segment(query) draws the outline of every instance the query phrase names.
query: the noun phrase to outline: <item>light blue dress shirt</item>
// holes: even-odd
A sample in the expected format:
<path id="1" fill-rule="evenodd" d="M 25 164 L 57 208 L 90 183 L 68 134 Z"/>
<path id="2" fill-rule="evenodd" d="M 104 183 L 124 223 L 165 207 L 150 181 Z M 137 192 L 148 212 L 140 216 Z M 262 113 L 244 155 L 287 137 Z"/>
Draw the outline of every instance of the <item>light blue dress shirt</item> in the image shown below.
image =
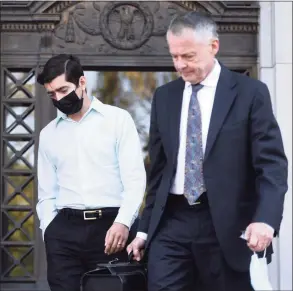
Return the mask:
<path id="1" fill-rule="evenodd" d="M 58 210 L 66 207 L 76 209 L 95 209 L 105 207 L 119 207 L 119 211 L 115 221 L 130 227 L 137 216 L 142 202 L 146 184 L 146 176 L 140 142 L 136 127 L 133 120 L 128 112 L 116 107 L 104 104 L 97 99 L 93 97 L 90 108 L 80 121 L 76 122 L 64 115 L 59 113 L 58 117 L 47 125 L 40 133 L 38 156 L 38 194 L 37 213 L 40 220 L 40 227 L 43 232 L 56 215 Z"/>

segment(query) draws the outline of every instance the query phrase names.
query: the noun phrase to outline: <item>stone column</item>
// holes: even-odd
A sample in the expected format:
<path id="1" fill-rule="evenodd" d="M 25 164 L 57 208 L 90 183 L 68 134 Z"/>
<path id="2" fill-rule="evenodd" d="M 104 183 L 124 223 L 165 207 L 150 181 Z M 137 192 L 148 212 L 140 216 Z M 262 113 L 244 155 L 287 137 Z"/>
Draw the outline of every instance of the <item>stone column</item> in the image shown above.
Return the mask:
<path id="1" fill-rule="evenodd" d="M 281 227 L 279 238 L 274 240 L 275 253 L 272 264 L 269 267 L 271 280 L 275 290 L 292 290 L 292 2 L 288 1 L 282 2 L 260 2 L 260 29 L 259 33 L 260 63 L 260 79 L 268 85 L 271 94 L 274 112 L 280 126 L 282 134 L 285 150 L 289 163 L 289 174 L 288 178 L 289 188 L 286 196 L 284 208 L 284 215 Z"/>

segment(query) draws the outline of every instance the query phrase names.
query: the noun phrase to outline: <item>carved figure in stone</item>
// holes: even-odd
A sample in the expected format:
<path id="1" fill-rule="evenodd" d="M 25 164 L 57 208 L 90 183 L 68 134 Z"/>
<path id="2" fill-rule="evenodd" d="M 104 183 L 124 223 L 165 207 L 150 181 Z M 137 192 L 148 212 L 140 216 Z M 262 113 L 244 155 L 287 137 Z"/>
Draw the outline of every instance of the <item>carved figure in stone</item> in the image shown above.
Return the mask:
<path id="1" fill-rule="evenodd" d="M 118 34 L 118 39 L 134 40 L 135 36 L 134 34 L 133 25 L 136 20 L 136 18 L 141 19 L 143 18 L 139 10 L 134 7 L 133 7 L 126 5 L 127 6 L 122 6 L 117 9 L 115 9 L 113 14 L 118 15 L 119 15 L 120 27 L 119 33 Z"/>
<path id="2" fill-rule="evenodd" d="M 122 5 L 113 10 L 112 11 L 109 15 L 109 23 L 107 24 L 111 25 L 112 22 L 116 22 L 120 27 L 117 36 L 119 40 L 130 41 L 132 41 L 136 39 L 134 28 L 135 23 L 141 22 L 138 24 L 143 26 L 145 26 L 144 21 L 144 17 L 141 12 L 141 11 L 136 8 L 136 7 L 129 5 Z"/>

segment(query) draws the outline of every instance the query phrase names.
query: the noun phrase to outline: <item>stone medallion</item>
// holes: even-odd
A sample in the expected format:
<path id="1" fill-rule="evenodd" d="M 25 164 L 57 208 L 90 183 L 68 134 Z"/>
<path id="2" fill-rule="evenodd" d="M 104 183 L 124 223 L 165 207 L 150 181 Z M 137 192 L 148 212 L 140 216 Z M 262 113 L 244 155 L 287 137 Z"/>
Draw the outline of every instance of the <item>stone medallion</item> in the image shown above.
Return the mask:
<path id="1" fill-rule="evenodd" d="M 100 27 L 102 35 L 108 43 L 118 49 L 128 50 L 132 50 L 140 47 L 148 40 L 152 33 L 154 25 L 154 22 L 152 14 L 148 7 L 142 3 L 136 2 L 112 2 L 107 4 L 103 10 L 100 17 Z"/>

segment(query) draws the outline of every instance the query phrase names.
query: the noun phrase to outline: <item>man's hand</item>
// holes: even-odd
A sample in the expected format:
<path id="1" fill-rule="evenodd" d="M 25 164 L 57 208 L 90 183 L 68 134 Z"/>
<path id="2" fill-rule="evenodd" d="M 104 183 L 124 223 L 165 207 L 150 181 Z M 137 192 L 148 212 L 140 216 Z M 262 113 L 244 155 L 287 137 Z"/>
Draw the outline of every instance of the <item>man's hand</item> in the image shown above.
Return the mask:
<path id="1" fill-rule="evenodd" d="M 110 229 L 107 232 L 105 239 L 105 253 L 109 255 L 112 254 L 116 253 L 123 250 L 126 244 L 129 235 L 129 231 L 128 227 L 120 223 L 116 222 L 114 222 Z"/>
<path id="2" fill-rule="evenodd" d="M 137 237 L 127 246 L 127 250 L 128 254 L 131 252 L 133 252 L 133 259 L 137 261 L 140 261 L 143 257 L 144 253 L 143 250 L 145 246 L 145 240 L 141 238 Z"/>
<path id="3" fill-rule="evenodd" d="M 268 225 L 264 223 L 251 223 L 247 228 L 245 232 L 245 237 L 247 240 L 247 244 L 250 249 L 255 252 L 260 252 L 265 250 L 271 243 L 273 238 L 274 232 L 274 230 Z"/>

